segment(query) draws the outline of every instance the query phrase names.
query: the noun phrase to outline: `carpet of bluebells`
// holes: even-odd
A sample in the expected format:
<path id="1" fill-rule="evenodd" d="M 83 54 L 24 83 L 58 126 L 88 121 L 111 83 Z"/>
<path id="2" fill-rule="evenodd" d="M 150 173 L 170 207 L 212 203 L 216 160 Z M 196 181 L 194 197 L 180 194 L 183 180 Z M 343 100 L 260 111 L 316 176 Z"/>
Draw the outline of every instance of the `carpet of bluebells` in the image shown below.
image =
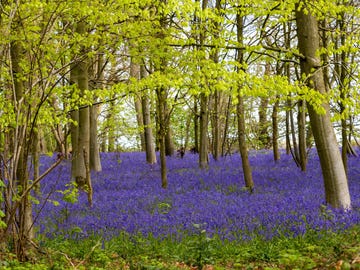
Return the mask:
<path id="1" fill-rule="evenodd" d="M 302 172 L 297 168 L 290 155 L 282 154 L 280 162 L 274 163 L 272 152 L 250 152 L 250 160 L 253 170 L 255 189 L 252 195 L 243 188 L 244 184 L 239 153 L 224 157 L 217 161 L 211 160 L 208 170 L 198 168 L 198 155 L 187 153 L 184 158 L 172 157 L 167 159 L 169 184 L 167 190 L 161 189 L 160 170 L 159 164 L 152 165 L 145 163 L 145 153 L 110 153 L 102 154 L 103 171 L 92 175 L 94 193 L 93 206 L 89 207 L 86 194 L 80 191 L 75 203 L 71 202 L 72 188 L 69 184 L 70 174 L 70 161 L 65 161 L 43 180 L 41 185 L 42 195 L 34 209 L 38 232 L 49 237 L 71 237 L 82 238 L 96 235 L 108 239 L 124 233 L 157 237 L 169 237 L 179 241 L 184 235 L 198 233 L 198 228 L 205 230 L 209 236 L 218 235 L 221 239 L 236 240 L 247 240 L 258 236 L 268 239 L 281 235 L 290 237 L 305 234 L 308 230 L 315 231 L 330 230 L 339 231 L 360 223 L 360 157 L 349 157 L 349 185 L 352 201 L 352 211 L 346 212 L 332 209 L 325 205 L 323 182 L 316 152 L 310 152 L 307 172 Z M 42 171 L 55 161 L 56 157 L 42 157 Z"/>

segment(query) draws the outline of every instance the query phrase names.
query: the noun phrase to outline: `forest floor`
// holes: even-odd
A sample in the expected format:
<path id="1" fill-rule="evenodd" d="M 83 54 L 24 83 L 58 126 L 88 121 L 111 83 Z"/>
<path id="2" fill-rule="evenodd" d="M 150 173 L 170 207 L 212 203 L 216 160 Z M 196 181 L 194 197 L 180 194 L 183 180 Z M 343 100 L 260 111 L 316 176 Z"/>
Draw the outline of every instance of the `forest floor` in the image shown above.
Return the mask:
<path id="1" fill-rule="evenodd" d="M 103 242 L 99 239 L 89 239 L 81 241 L 54 239 L 42 244 L 40 252 L 36 251 L 32 255 L 32 261 L 21 263 L 17 261 L 15 255 L 9 254 L 0 254 L 0 269 L 9 270 L 31 269 L 35 270 L 46 269 L 79 269 L 89 269 L 93 270 L 110 269 L 146 269 L 150 270 L 183 269 L 201 269 L 205 270 L 226 269 L 326 269 L 342 270 L 360 269 L 360 226 L 356 226 L 341 233 L 325 233 L 320 237 L 308 233 L 302 237 L 290 238 L 278 238 L 267 241 L 258 239 L 245 243 L 222 242 L 216 239 L 204 239 L 200 236 L 192 236 L 179 243 L 166 239 L 161 241 L 142 237 L 134 238 L 119 237 L 108 242 Z M 119 253 L 119 245 L 123 251 Z"/>
<path id="2" fill-rule="evenodd" d="M 188 154 L 183 158 L 174 157 L 167 159 L 169 184 L 167 190 L 161 189 L 159 164 L 147 165 L 143 153 L 107 153 L 102 155 L 103 171 L 92 176 L 94 189 L 93 206 L 87 205 L 87 195 L 68 183 L 71 161 L 64 162 L 48 175 L 41 185 L 41 195 L 34 206 L 36 238 L 27 262 L 18 262 L 15 255 L 5 251 L 14 249 L 12 245 L 0 248 L 0 269 L 65 270 L 137 269 L 141 270 L 202 269 L 332 269 L 337 270 L 360 269 L 360 156 L 349 158 L 349 185 L 352 201 L 352 211 L 333 209 L 324 203 L 323 182 L 316 151 L 310 152 L 307 172 L 301 172 L 289 155 L 283 154 L 280 162 L 274 163 L 271 151 L 265 152 L 251 152 L 250 156 L 256 188 L 252 194 L 242 187 L 240 155 L 233 155 L 211 162 L 208 170 L 199 170 L 196 155 Z M 43 157 L 41 170 L 47 169 L 57 157 Z"/>

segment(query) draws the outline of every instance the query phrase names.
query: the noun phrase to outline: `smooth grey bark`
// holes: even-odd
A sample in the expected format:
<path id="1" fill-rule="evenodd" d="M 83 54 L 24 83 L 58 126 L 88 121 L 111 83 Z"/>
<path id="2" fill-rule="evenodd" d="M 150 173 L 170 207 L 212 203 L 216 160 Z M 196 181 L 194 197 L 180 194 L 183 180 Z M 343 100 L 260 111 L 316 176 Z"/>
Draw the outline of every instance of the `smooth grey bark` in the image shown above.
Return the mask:
<path id="1" fill-rule="evenodd" d="M 100 146 L 98 140 L 98 105 L 92 105 L 90 108 L 90 145 L 89 149 L 90 153 L 89 159 L 90 159 L 89 169 L 99 173 L 102 169 L 100 154 Z M 96 62 L 94 67 L 96 72 L 97 73 L 92 75 L 95 77 L 95 84 L 91 87 L 97 89 L 95 88 L 101 89 L 103 88 L 104 72 L 104 58 L 102 54 L 98 54 Z"/>
<path id="2" fill-rule="evenodd" d="M 140 140 L 141 151 L 145 151 L 146 147 L 145 143 L 144 124 L 143 114 L 142 109 L 142 101 L 141 103 L 142 97 L 142 93 L 140 92 L 134 94 L 134 102 L 136 114 L 137 123 Z M 141 76 L 140 73 L 140 65 L 136 63 L 131 58 L 130 69 L 130 78 L 135 78 L 133 79 L 139 80 Z"/>
<path id="3" fill-rule="evenodd" d="M 148 91 L 144 91 L 141 98 L 142 111 L 143 115 L 144 133 L 145 148 L 146 156 L 146 161 L 150 164 L 155 164 L 157 161 L 156 156 L 154 139 L 153 132 L 151 117 L 150 106 Z M 144 66 L 140 66 L 140 77 L 145 79 L 146 75 L 146 71 Z"/>
<path id="4" fill-rule="evenodd" d="M 138 126 L 138 130 L 140 141 L 140 147 L 141 151 L 145 151 L 146 149 L 145 141 L 144 126 L 144 122 L 143 117 L 141 97 L 140 97 L 136 95 L 134 98 L 134 102 L 136 114 L 136 117 Z"/>
<path id="5" fill-rule="evenodd" d="M 89 171 L 90 157 L 90 110 L 88 106 L 82 107 L 79 110 L 71 112 L 72 120 L 77 121 L 77 125 L 72 125 L 71 135 L 75 135 L 72 139 L 72 153 L 71 180 L 75 182 L 78 186 L 80 188 L 84 190 L 90 195 L 92 194 L 91 183 L 91 179 Z M 70 77 L 71 84 L 76 84 L 79 92 L 80 96 L 84 95 L 85 90 L 89 89 L 89 71 L 88 58 L 86 57 L 82 47 L 81 51 L 82 55 L 77 55 L 76 62 L 71 66 Z M 83 20 L 76 25 L 76 32 L 81 35 L 86 34 L 86 25 Z M 88 197 L 90 206 L 92 203 L 92 198 Z"/>
<path id="6" fill-rule="evenodd" d="M 155 147 L 151 121 L 151 118 L 149 102 L 148 98 L 146 94 L 145 93 L 142 97 L 142 108 L 144 123 L 144 130 L 145 144 L 146 158 L 147 162 L 151 164 L 155 164 L 157 162 L 156 157 Z"/>
<path id="7" fill-rule="evenodd" d="M 309 112 L 310 122 L 312 129 L 316 146 L 320 161 L 324 181 L 326 202 L 336 208 L 351 209 L 351 203 L 347 179 L 339 148 L 331 121 L 329 104 L 325 100 L 321 105 L 326 114 L 318 114 L 313 106 L 308 103 L 307 107 Z M 296 21 L 299 52 L 304 56 L 300 59 L 301 71 L 307 78 L 306 82 L 308 86 L 316 90 L 321 94 L 325 94 L 326 89 L 322 67 L 318 52 L 320 48 L 318 21 L 306 7 L 306 5 L 302 6 L 300 10 L 297 4 L 296 11 Z"/>

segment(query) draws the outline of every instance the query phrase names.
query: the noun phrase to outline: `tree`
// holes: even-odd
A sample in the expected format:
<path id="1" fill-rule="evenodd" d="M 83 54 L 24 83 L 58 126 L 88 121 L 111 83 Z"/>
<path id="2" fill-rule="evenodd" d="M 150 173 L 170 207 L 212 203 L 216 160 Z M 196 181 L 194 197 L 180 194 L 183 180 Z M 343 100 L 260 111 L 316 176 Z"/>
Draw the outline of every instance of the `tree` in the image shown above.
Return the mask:
<path id="1" fill-rule="evenodd" d="M 199 164 L 200 168 L 207 168 L 209 160 L 208 159 L 208 134 L 209 114 L 208 110 L 209 106 L 209 93 L 206 93 L 206 91 L 202 91 L 199 98 L 200 100 L 199 123 Z M 199 32 L 198 41 L 200 45 L 200 50 L 204 50 L 204 44 L 206 36 L 205 37 L 206 29 L 206 24 L 198 18 L 199 24 Z M 202 12 L 208 8 L 208 0 L 202 0 L 201 6 Z M 205 89 L 209 86 L 206 85 L 202 85 Z M 200 71 L 202 68 L 200 65 Z"/>
<path id="2" fill-rule="evenodd" d="M 339 208 L 349 209 L 351 204 L 346 174 L 330 117 L 330 112 L 329 103 L 324 100 L 321 105 L 321 114 L 314 104 L 308 103 L 307 107 L 309 112 L 310 120 L 316 146 L 319 156 L 324 180 L 326 201 L 334 207 Z M 323 71 L 318 53 L 320 49 L 320 45 L 318 23 L 313 11 L 306 5 L 305 1 L 300 1 L 296 7 L 296 18 L 298 42 L 299 51 L 303 56 L 300 61 L 301 67 L 301 71 L 304 76 L 305 82 L 310 89 L 314 89 L 321 94 L 325 94 L 326 90 Z"/>
<path id="3" fill-rule="evenodd" d="M 89 195 L 89 203 L 92 204 L 91 193 L 92 195 L 89 163 L 90 165 L 90 111 L 89 106 L 83 106 L 78 110 L 74 110 L 71 114 L 73 123 L 71 128 L 72 152 L 71 180 L 75 182 L 79 188 L 86 190 Z M 84 47 L 82 46 L 79 54 L 75 55 L 74 59 L 74 63 L 71 68 L 70 83 L 75 86 L 74 89 L 75 95 L 79 94 L 83 98 L 89 89 L 89 75 L 88 68 L 89 70 L 88 58 Z M 86 26 L 86 22 L 80 20 L 76 25 L 76 33 L 80 35 L 84 35 L 87 33 Z"/>
<path id="4" fill-rule="evenodd" d="M 245 119 L 244 100 L 243 96 L 241 92 L 241 85 L 239 85 L 237 91 L 237 109 L 238 129 L 238 133 L 239 147 L 241 156 L 243 172 L 245 183 L 246 189 L 247 187 L 251 193 L 254 187 L 254 184 L 252 176 L 252 172 L 248 156 L 248 152 L 245 134 Z M 244 30 L 244 16 L 242 16 L 240 7 L 238 7 L 238 11 L 236 15 L 237 37 L 237 41 L 241 47 L 243 46 Z M 238 71 L 240 74 L 244 72 L 244 60 L 243 51 L 238 48 L 237 53 Z"/>
<path id="5" fill-rule="evenodd" d="M 142 94 L 141 99 L 141 107 L 143 115 L 144 131 L 145 150 L 146 152 L 146 161 L 150 164 L 154 164 L 157 162 L 153 134 L 153 130 L 152 125 L 150 108 L 149 99 L 149 91 L 145 90 Z M 145 79 L 146 75 L 146 71 L 144 66 L 142 65 L 140 68 L 140 77 Z"/>
<path id="6" fill-rule="evenodd" d="M 60 50 L 52 32 L 47 31 L 57 27 L 58 13 L 53 4 L 43 5 L 40 1 L 22 1 L 2 3 L 0 12 L 6 9 L 5 16 L 1 13 L 0 22 L 0 30 L 4 35 L 3 41 L 0 47 L 3 53 L 0 63 L 0 79 L 2 88 L 0 95 L 0 130 L 3 135 L 0 145 L 1 157 L 1 172 L 0 176 L 1 186 L 0 201 L 5 201 L 1 206 L 0 213 L 2 217 L 0 223 L 0 246 L 4 247 L 7 243 L 11 243 L 12 250 L 21 261 L 29 259 L 31 255 L 30 250 L 34 245 L 34 233 L 32 211 L 32 202 L 29 194 L 49 172 L 61 162 L 61 157 L 40 176 L 36 170 L 32 176 L 28 171 L 33 165 L 37 166 L 37 158 L 29 159 L 30 155 L 38 154 L 37 138 L 33 141 L 44 129 L 55 125 L 56 119 L 48 118 L 52 113 L 48 105 L 48 101 L 55 91 L 62 66 L 58 58 L 53 56 Z"/>

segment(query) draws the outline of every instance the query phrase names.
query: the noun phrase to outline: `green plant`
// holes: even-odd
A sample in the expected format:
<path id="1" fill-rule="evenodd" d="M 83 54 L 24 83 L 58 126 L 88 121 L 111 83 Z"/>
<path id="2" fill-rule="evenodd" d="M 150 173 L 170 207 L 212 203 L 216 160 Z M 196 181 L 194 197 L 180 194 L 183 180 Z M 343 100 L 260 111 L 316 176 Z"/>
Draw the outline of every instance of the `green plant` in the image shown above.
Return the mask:
<path id="1" fill-rule="evenodd" d="M 213 263 L 214 259 L 213 256 L 213 245 L 212 247 L 213 242 L 212 238 L 208 237 L 206 230 L 201 228 L 206 224 L 193 224 L 194 228 L 198 231 L 197 235 L 189 240 L 187 244 L 188 244 L 188 252 L 189 256 L 188 263 L 192 264 L 198 267 L 198 269 L 202 269 L 204 265 Z"/>

